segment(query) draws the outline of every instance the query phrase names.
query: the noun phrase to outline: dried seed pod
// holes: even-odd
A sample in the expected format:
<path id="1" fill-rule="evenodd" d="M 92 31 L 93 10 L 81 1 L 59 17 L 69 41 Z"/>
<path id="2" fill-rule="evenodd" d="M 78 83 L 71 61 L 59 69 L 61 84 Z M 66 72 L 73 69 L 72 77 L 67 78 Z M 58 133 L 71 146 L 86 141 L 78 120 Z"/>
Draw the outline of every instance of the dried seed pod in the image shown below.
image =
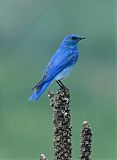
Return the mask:
<path id="1" fill-rule="evenodd" d="M 54 129 L 53 134 L 54 132 L 54 138 L 53 143 L 54 141 L 55 156 L 54 160 L 70 160 L 71 158 L 72 149 L 71 138 L 72 132 L 71 134 L 71 129 L 72 127 L 70 125 L 71 116 L 70 111 L 70 104 L 69 106 L 70 99 L 69 90 L 66 88 L 62 89 L 61 87 L 57 92 L 58 93 L 54 94 L 51 92 L 49 92 L 50 103 L 52 107 L 53 111 L 53 117 Z"/>
<path id="2" fill-rule="evenodd" d="M 46 156 L 43 154 L 40 155 L 40 160 L 47 160 Z"/>
<path id="3" fill-rule="evenodd" d="M 91 146 L 92 138 L 91 140 L 92 136 L 91 129 L 87 121 L 85 121 L 84 120 L 83 125 L 81 132 L 81 138 L 80 153 L 80 160 L 90 160 L 91 150 Z"/>

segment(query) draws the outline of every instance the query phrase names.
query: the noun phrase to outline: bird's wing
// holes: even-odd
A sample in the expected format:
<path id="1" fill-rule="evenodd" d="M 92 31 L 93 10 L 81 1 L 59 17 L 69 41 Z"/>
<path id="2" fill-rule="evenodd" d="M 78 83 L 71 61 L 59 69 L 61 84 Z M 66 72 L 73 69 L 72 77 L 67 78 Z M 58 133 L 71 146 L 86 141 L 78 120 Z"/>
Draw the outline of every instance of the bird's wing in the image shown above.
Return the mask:
<path id="1" fill-rule="evenodd" d="M 72 51 L 69 51 L 69 50 L 65 52 L 60 50 L 58 50 L 51 59 L 49 63 L 45 69 L 44 74 L 45 77 L 45 81 L 53 80 L 56 76 L 57 75 L 63 70 L 69 66 L 76 62 L 78 57 L 77 58 L 77 54 L 72 53 Z"/>
<path id="2" fill-rule="evenodd" d="M 75 50 L 73 54 L 73 51 L 69 51 L 69 50 L 65 52 L 60 50 L 58 50 L 53 56 L 47 66 L 44 71 L 44 74 L 42 80 L 31 89 L 34 89 L 39 90 L 44 83 L 46 83 L 50 81 L 50 82 L 62 71 L 69 66 L 75 63 L 76 63 L 76 62 L 78 58 L 77 50 L 76 52 Z"/>

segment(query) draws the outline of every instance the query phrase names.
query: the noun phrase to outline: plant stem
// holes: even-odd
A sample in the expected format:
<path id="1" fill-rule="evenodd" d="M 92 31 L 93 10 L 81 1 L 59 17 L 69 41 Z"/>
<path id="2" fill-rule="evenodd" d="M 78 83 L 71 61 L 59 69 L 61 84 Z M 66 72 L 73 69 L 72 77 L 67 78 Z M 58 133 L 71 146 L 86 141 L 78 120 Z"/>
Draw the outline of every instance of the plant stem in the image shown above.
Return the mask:
<path id="1" fill-rule="evenodd" d="M 54 94 L 51 92 L 49 92 L 50 104 L 52 106 L 53 112 L 53 119 L 54 129 L 53 134 L 54 132 L 54 136 L 53 143 L 54 141 L 55 158 L 53 159 L 58 160 L 70 160 L 71 158 L 72 149 L 71 138 L 72 134 L 71 133 L 71 129 L 72 127 L 70 125 L 71 116 L 70 111 L 70 104 L 69 106 L 70 99 L 69 90 L 66 88 L 60 88 L 56 94 Z"/>
<path id="2" fill-rule="evenodd" d="M 40 155 L 40 160 L 47 160 L 46 156 L 43 154 Z"/>
<path id="3" fill-rule="evenodd" d="M 92 136 L 91 129 L 87 121 L 85 121 L 84 120 L 83 125 L 81 132 L 81 138 L 80 153 L 80 160 L 90 160 L 91 148 Z"/>

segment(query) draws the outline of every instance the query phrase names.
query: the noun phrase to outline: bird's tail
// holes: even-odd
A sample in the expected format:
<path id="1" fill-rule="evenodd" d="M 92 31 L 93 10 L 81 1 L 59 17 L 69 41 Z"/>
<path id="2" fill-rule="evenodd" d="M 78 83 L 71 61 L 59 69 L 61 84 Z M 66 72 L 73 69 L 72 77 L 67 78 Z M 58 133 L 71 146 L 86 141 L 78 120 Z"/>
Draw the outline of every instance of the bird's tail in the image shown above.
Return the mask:
<path id="1" fill-rule="evenodd" d="M 47 83 L 42 83 L 40 87 L 39 85 L 37 90 L 35 87 L 33 94 L 28 98 L 28 101 L 34 101 L 38 100 L 41 95 L 49 85 L 51 82 L 45 82 Z"/>

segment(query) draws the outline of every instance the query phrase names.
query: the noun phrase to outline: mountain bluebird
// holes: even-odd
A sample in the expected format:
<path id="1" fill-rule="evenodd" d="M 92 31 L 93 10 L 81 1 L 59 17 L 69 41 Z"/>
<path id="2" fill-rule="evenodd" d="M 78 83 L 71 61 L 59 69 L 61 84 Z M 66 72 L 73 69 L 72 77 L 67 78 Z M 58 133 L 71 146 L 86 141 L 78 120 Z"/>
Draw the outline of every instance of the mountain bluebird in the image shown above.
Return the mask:
<path id="1" fill-rule="evenodd" d="M 56 81 L 60 87 L 64 87 L 63 83 L 59 80 L 61 80 L 67 76 L 75 65 L 77 63 L 79 54 L 77 44 L 80 40 L 85 39 L 85 37 L 81 37 L 76 34 L 72 34 L 65 37 L 60 45 L 60 46 L 56 52 L 53 56 L 48 64 L 44 70 L 43 78 L 42 78 L 40 82 L 33 87 L 34 92 L 33 93 L 29 98 L 28 100 L 35 101 L 39 98 L 44 91 L 49 85 L 51 83 L 54 81 Z"/>

